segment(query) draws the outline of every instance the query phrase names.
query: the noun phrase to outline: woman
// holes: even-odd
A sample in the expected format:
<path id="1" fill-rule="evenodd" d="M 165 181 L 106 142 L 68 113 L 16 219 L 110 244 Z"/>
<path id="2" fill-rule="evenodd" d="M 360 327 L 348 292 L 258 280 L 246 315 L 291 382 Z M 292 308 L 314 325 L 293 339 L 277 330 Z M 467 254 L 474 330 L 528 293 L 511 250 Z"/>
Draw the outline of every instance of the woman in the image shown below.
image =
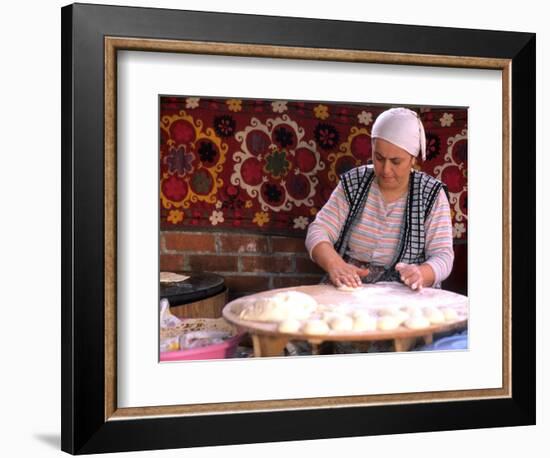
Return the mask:
<path id="1" fill-rule="evenodd" d="M 416 113 L 406 108 L 392 108 L 379 115 L 372 128 L 372 156 L 373 166 L 360 166 L 345 173 L 329 199 L 309 227 L 305 243 L 311 257 L 318 265 L 326 271 L 331 282 L 337 286 L 357 287 L 363 282 L 400 281 L 417 292 L 424 287 L 440 287 L 441 282 L 451 273 L 454 258 L 450 209 L 443 182 L 413 168 L 419 155 L 425 160 L 426 143 L 423 125 Z"/>

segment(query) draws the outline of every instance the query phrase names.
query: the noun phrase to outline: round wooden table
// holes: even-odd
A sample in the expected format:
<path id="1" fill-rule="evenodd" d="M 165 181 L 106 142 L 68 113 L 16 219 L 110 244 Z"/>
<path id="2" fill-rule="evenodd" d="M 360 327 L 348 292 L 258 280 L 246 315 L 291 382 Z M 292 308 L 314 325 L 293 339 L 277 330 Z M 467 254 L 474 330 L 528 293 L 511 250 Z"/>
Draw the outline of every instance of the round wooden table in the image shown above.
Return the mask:
<path id="1" fill-rule="evenodd" d="M 434 334 L 442 332 L 466 328 L 468 319 L 468 300 L 466 296 L 438 289 L 425 288 L 420 292 L 412 291 L 407 287 L 398 283 L 379 283 L 364 285 L 360 292 L 341 292 L 331 285 L 313 285 L 285 288 L 263 292 L 237 299 L 228 303 L 223 309 L 223 317 L 241 329 L 248 331 L 252 337 L 255 356 L 281 356 L 286 345 L 291 340 L 309 341 L 315 353 L 322 342 L 329 341 L 371 341 L 392 340 L 395 351 L 406 351 L 412 348 L 420 337 L 426 344 L 432 343 Z M 425 300 L 427 305 L 436 304 L 455 309 L 458 315 L 458 320 L 433 325 L 420 329 L 411 329 L 401 326 L 393 330 L 381 331 L 341 332 L 331 331 L 327 334 L 317 335 L 305 334 L 301 332 L 293 333 L 278 332 L 278 323 L 246 320 L 240 318 L 240 311 L 250 302 L 283 291 L 297 291 L 311 295 L 322 306 L 338 304 L 351 309 L 366 309 L 375 310 L 392 304 L 407 307 L 407 301 L 418 303 Z M 376 288 L 383 288 L 387 294 L 361 297 L 361 292 L 376 293 Z"/>

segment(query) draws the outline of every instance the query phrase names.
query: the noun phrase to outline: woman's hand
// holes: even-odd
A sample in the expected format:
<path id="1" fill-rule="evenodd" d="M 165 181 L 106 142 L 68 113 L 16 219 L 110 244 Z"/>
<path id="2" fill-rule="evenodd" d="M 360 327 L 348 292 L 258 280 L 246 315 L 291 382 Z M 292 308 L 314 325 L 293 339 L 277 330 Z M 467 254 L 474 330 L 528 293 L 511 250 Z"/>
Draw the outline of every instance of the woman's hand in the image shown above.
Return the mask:
<path id="1" fill-rule="evenodd" d="M 324 241 L 316 245 L 312 251 L 312 258 L 321 268 L 327 272 L 332 283 L 338 287 L 342 286 L 357 287 L 361 286 L 362 282 L 360 277 L 368 275 L 369 270 L 365 268 L 360 268 L 351 264 L 346 263 L 334 249 L 331 243 Z"/>
<path id="2" fill-rule="evenodd" d="M 395 267 L 396 271 L 400 273 L 400 277 L 404 284 L 414 290 L 421 291 L 424 286 L 428 286 L 432 284 L 434 279 L 434 275 L 433 271 L 429 265 L 421 265 L 401 263 L 397 263 Z"/>
<path id="3" fill-rule="evenodd" d="M 361 277 L 367 276 L 370 270 L 366 269 L 363 269 L 347 263 L 343 262 L 330 267 L 327 271 L 331 281 L 336 287 L 344 286 L 355 287 L 360 287 L 362 284 Z"/>

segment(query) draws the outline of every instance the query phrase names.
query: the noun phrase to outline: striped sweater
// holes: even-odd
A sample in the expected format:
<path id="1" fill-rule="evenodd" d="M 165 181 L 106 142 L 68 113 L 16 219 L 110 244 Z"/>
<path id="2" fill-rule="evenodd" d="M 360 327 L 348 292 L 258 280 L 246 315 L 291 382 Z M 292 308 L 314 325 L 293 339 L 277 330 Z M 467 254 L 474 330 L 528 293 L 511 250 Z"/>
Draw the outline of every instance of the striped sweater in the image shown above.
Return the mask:
<path id="1" fill-rule="evenodd" d="M 353 227 L 350 237 L 346 254 L 358 260 L 389 268 L 399 244 L 399 238 L 406 201 L 406 195 L 387 205 L 384 200 L 376 179 L 372 183 L 360 221 Z M 452 229 L 449 204 L 445 192 L 441 189 L 432 209 L 425 222 L 425 249 L 426 263 L 431 266 L 435 274 L 434 286 L 438 286 L 451 272 L 454 259 L 452 244 Z M 328 200 L 309 227 L 305 243 L 310 256 L 315 246 L 322 241 L 327 241 L 334 245 L 339 235 L 349 210 L 349 206 L 340 182 Z"/>

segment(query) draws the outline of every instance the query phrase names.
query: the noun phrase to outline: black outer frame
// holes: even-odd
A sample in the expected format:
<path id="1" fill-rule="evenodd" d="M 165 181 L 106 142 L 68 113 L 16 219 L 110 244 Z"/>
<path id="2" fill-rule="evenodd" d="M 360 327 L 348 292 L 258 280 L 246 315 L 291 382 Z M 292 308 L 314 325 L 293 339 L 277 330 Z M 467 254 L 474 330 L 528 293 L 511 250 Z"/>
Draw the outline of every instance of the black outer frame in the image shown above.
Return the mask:
<path id="1" fill-rule="evenodd" d="M 62 7 L 62 373 L 62 450 L 75 454 L 311 439 L 535 424 L 535 342 L 535 34 L 525 33 L 294 18 L 81 4 Z M 499 399 L 248 413 L 106 421 L 104 417 L 105 378 L 104 305 L 104 36 L 112 36 L 289 46 L 512 59 L 512 228 L 512 314 L 512 398 Z"/>

